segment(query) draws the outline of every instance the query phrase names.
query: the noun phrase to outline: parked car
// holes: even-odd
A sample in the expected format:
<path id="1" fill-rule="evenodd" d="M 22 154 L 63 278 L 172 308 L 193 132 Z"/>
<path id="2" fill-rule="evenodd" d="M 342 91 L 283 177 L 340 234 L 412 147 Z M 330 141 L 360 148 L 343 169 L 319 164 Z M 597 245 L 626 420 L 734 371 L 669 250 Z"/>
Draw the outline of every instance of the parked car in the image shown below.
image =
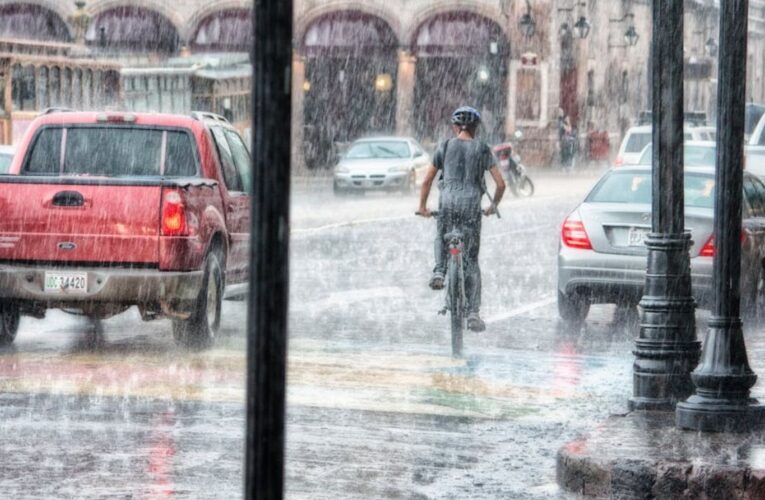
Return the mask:
<path id="1" fill-rule="evenodd" d="M 617 166 L 638 164 L 644 149 L 648 144 L 652 142 L 652 125 L 641 125 L 629 129 L 625 135 L 620 146 L 614 165 Z M 685 125 L 684 130 L 684 141 L 711 141 L 709 133 L 714 131 L 713 127 Z"/>
<path id="2" fill-rule="evenodd" d="M 709 141 L 689 141 L 684 143 L 684 166 L 707 166 L 714 167 L 716 160 L 716 143 Z M 649 143 L 642 152 L 637 165 L 652 166 L 652 143 Z"/>
<path id="3" fill-rule="evenodd" d="M 644 239 L 651 229 L 651 168 L 644 166 L 613 168 L 604 174 L 585 199 L 565 220 L 562 227 L 558 259 L 558 305 L 560 316 L 566 320 L 579 321 L 586 319 L 590 304 L 605 303 L 635 306 L 643 294 L 647 256 Z M 712 263 L 715 250 L 713 235 L 713 213 L 715 186 L 714 169 L 709 167 L 686 167 L 685 172 L 685 228 L 691 232 L 693 244 L 690 250 L 693 294 L 701 308 L 709 308 L 712 300 Z M 764 289 L 763 266 L 765 259 L 765 184 L 755 176 L 744 173 L 741 294 L 745 314 L 761 316 Z"/>
<path id="4" fill-rule="evenodd" d="M 354 191 L 361 192 L 368 190 L 385 190 L 405 192 L 413 192 L 424 176 L 424 171 L 431 161 L 429 156 L 415 139 L 405 137 L 377 137 L 356 140 L 341 158 L 334 171 L 333 193 L 340 195 Z"/>
<path id="5" fill-rule="evenodd" d="M 0 145 L 0 174 L 4 174 L 8 173 L 13 157 L 15 153 L 15 148 L 12 146 Z"/>
<path id="6" fill-rule="evenodd" d="M 183 345 L 202 347 L 210 345 L 219 331 L 222 297 L 243 293 L 248 275 L 251 161 L 242 138 L 223 117 L 207 113 L 188 115 L 70 112 L 47 114 L 34 120 L 21 143 L 7 175 L 0 178 L 0 206 L 4 207 L 0 225 L 0 308 L 3 317 L 0 344 L 13 342 L 20 314 L 43 317 L 50 308 L 75 309 L 90 317 L 105 318 L 137 305 L 144 320 L 171 317 L 175 339 Z"/>

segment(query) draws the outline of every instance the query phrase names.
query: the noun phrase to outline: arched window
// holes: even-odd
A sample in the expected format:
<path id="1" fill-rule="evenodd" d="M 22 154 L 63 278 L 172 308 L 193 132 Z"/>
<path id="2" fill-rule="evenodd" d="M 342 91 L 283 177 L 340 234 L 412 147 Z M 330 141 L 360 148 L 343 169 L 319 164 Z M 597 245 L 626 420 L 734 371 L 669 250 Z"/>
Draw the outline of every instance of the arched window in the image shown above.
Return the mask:
<path id="1" fill-rule="evenodd" d="M 12 75 L 12 93 L 13 109 L 16 111 L 32 111 L 36 110 L 36 94 L 35 67 L 30 65 L 22 66 L 18 64 L 13 66 Z"/>
<path id="2" fill-rule="evenodd" d="M 199 24 L 191 40 L 192 48 L 196 51 L 220 51 L 243 52 L 249 51 L 252 44 L 252 14 L 250 9 L 229 9 L 214 13 L 204 18 Z"/>
<path id="3" fill-rule="evenodd" d="M 173 53 L 177 50 L 179 37 L 176 29 L 170 20 L 157 12 L 143 8 L 126 6 L 110 9 L 96 15 L 89 25 L 86 35 L 86 44 L 106 50 L 133 52 L 152 52 Z"/>
<path id="4" fill-rule="evenodd" d="M 15 38 L 67 42 L 72 41 L 64 21 L 54 12 L 41 6 L 31 4 L 19 3 L 0 6 L 0 38 Z"/>

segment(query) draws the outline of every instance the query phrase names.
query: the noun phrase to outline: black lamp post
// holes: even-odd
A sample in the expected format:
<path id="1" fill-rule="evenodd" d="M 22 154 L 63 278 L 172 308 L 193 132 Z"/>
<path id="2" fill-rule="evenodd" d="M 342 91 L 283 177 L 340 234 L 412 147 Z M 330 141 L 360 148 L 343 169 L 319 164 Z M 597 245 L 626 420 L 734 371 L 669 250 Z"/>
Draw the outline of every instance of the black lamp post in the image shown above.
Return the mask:
<path id="1" fill-rule="evenodd" d="M 716 248 L 714 259 L 714 308 L 705 340 L 701 362 L 691 375 L 697 391 L 688 400 L 677 405 L 676 423 L 679 428 L 715 432 L 725 431 L 746 432 L 763 424 L 763 407 L 750 397 L 750 390 L 757 378 L 749 366 L 740 315 L 740 296 L 743 158 L 747 45 L 748 0 L 722 0 L 720 6 L 721 14 L 718 100 L 716 182 L 714 229 Z"/>
<path id="2" fill-rule="evenodd" d="M 292 62 L 293 18 L 293 0 L 259 0 L 254 2 L 253 17 L 254 29 L 252 107 L 253 125 L 252 130 L 254 187 L 251 218 L 250 274 L 247 328 L 248 339 L 247 356 L 247 415 L 245 447 L 245 499 L 282 499 L 284 494 L 286 376 L 287 326 L 289 270 L 289 228 L 291 141 L 291 97 L 290 70 Z"/>
<path id="3" fill-rule="evenodd" d="M 683 0 L 653 1 L 653 39 L 651 56 L 653 75 L 653 118 L 652 231 L 646 240 L 648 256 L 644 294 L 641 303 L 642 313 L 640 333 L 636 341 L 633 374 L 633 396 L 628 403 L 632 410 L 671 410 L 677 402 L 689 396 L 694 389 L 689 374 L 698 362 L 700 347 L 696 337 L 695 314 L 695 302 L 692 296 L 689 251 L 691 240 L 684 227 L 683 120 Z"/>

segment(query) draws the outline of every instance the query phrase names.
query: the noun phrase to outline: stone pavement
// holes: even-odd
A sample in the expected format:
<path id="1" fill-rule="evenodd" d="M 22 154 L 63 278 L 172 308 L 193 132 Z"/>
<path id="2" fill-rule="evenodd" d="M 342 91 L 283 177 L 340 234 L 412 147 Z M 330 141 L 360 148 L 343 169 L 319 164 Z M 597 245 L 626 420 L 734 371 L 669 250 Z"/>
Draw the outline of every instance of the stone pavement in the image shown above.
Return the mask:
<path id="1" fill-rule="evenodd" d="M 590 435 L 570 442 L 559 450 L 557 458 L 557 481 L 562 489 L 590 497 L 626 499 L 640 498 L 675 499 L 765 499 L 765 433 L 738 434 L 722 433 L 717 434 L 678 430 L 674 424 L 674 412 L 633 412 L 625 415 L 614 415 L 594 429 Z"/>

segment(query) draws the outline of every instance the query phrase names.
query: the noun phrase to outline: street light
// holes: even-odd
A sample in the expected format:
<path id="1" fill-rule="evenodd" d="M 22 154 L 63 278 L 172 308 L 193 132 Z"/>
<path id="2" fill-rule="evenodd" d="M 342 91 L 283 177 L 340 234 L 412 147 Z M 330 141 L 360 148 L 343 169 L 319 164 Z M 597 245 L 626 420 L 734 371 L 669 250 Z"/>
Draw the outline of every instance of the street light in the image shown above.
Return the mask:
<path id="1" fill-rule="evenodd" d="M 705 46 L 706 51 L 709 56 L 714 57 L 717 55 L 718 51 L 718 45 L 716 41 L 712 38 L 711 37 L 706 41 Z"/>
<path id="2" fill-rule="evenodd" d="M 574 25 L 573 29 L 574 33 L 578 38 L 583 39 L 587 38 L 589 34 L 591 29 L 591 25 L 585 16 L 581 16 Z"/>
<path id="3" fill-rule="evenodd" d="M 636 31 L 634 25 L 630 25 L 624 35 L 624 39 L 627 46 L 632 47 L 636 45 L 639 39 L 639 35 Z"/>
<path id="4" fill-rule="evenodd" d="M 534 19 L 531 14 L 530 7 L 529 7 L 528 11 L 522 15 L 519 21 L 519 29 L 523 35 L 527 38 L 531 37 L 535 34 L 536 28 L 536 23 Z"/>

